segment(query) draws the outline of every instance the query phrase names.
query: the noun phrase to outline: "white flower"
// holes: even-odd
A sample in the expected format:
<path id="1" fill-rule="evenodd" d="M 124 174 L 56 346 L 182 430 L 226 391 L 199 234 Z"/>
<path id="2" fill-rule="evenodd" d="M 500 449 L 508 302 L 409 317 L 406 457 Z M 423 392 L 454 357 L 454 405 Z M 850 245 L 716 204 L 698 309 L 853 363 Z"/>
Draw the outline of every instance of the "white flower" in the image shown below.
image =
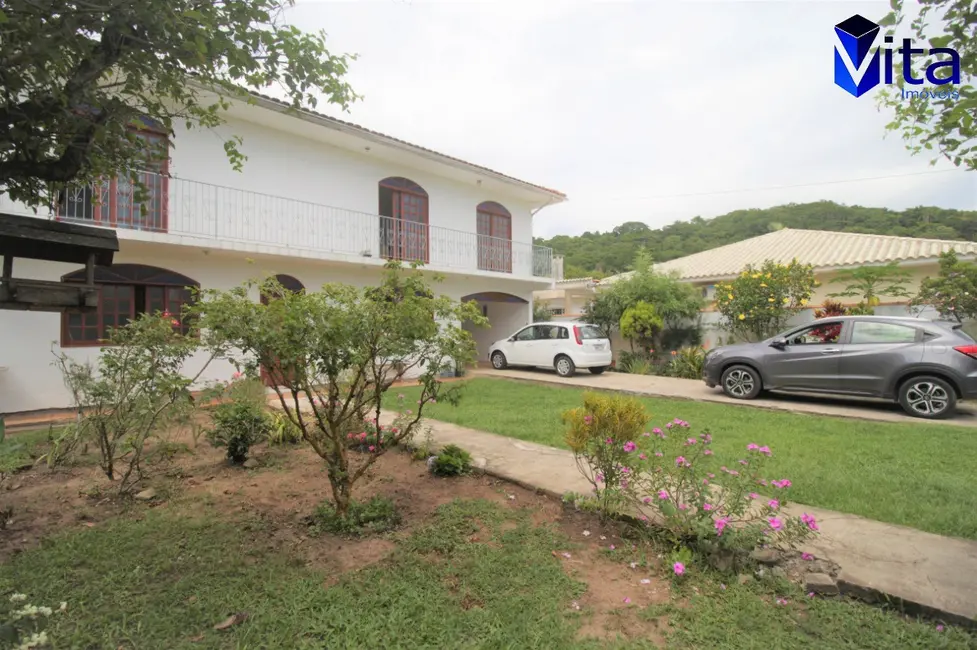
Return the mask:
<path id="1" fill-rule="evenodd" d="M 10 596 L 10 602 L 20 602 L 26 600 L 27 596 L 24 594 L 19 593 L 15 593 Z"/>
<path id="2" fill-rule="evenodd" d="M 63 612 L 66 611 L 68 603 L 66 601 L 62 601 L 59 607 L 59 611 Z"/>
<path id="3" fill-rule="evenodd" d="M 592 534 L 591 533 L 589 530 L 585 530 L 582 532 L 583 536 L 588 537 Z"/>

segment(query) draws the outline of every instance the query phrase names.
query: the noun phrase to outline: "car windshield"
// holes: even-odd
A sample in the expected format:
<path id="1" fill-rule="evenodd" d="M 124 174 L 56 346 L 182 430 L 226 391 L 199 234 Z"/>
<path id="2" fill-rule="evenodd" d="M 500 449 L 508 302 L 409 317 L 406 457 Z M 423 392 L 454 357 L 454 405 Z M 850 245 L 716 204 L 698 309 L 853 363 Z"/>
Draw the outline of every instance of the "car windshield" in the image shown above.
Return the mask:
<path id="1" fill-rule="evenodd" d="M 581 338 L 585 340 L 600 339 L 606 338 L 598 327 L 591 325 L 582 325 L 578 327 L 581 334 Z"/>

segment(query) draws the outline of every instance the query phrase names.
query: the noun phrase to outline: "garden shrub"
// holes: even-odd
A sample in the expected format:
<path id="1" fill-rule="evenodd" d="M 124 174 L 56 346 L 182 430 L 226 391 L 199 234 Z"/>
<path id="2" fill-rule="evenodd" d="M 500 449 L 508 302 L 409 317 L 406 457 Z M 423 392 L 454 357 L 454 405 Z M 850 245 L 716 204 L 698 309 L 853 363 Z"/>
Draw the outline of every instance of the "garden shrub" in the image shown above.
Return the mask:
<path id="1" fill-rule="evenodd" d="M 566 439 L 584 476 L 593 484 L 597 503 L 603 516 L 616 513 L 637 514 L 656 533 L 664 533 L 673 545 L 711 556 L 724 553 L 742 554 L 762 545 L 778 548 L 792 548 L 818 529 L 813 516 L 790 517 L 781 513 L 789 501 L 790 479 L 765 479 L 763 469 L 772 452 L 768 447 L 751 442 L 740 457 L 723 465 L 715 456 L 709 431 L 693 437 L 688 422 L 677 419 L 649 432 L 643 430 L 648 418 L 639 402 L 629 397 L 584 395 L 584 406 L 563 414 L 568 426 Z"/>
<path id="2" fill-rule="evenodd" d="M 214 408 L 212 414 L 213 426 L 207 433 L 208 439 L 213 446 L 226 448 L 227 459 L 233 464 L 242 464 L 247 460 L 250 447 L 266 439 L 270 430 L 270 419 L 266 412 L 267 406 L 264 389 L 257 390 L 256 386 L 262 386 L 256 379 L 240 378 L 231 381 L 225 389 L 223 401 Z"/>
<path id="3" fill-rule="evenodd" d="M 313 533 L 325 532 L 344 536 L 359 536 L 382 533 L 396 528 L 401 523 L 401 516 L 392 500 L 378 495 L 363 503 L 351 500 L 345 514 L 339 513 L 333 503 L 326 501 L 318 506 L 309 521 Z"/>
<path id="4" fill-rule="evenodd" d="M 583 397 L 583 407 L 564 411 L 563 420 L 567 427 L 565 441 L 573 453 L 577 466 L 590 483 L 605 515 L 612 511 L 619 495 L 618 485 L 627 485 L 627 469 L 624 464 L 629 459 L 631 441 L 638 439 L 648 420 L 648 416 L 642 404 L 637 399 L 620 395 L 587 392 Z"/>
<path id="5" fill-rule="evenodd" d="M 145 476 L 144 454 L 148 443 L 185 416 L 193 407 L 190 389 L 210 362 L 204 364 L 195 377 L 184 376 L 182 367 L 199 346 L 194 336 L 183 334 L 180 322 L 165 314 L 144 314 L 121 327 L 111 329 L 108 335 L 108 345 L 102 349 L 96 362 L 79 363 L 63 352 L 56 353 L 56 362 L 78 412 L 76 421 L 65 427 L 47 457 L 49 464 L 58 464 L 71 458 L 77 449 L 91 445 L 99 450 L 99 465 L 106 477 L 115 482 L 119 493 L 129 493 Z"/>
<path id="6" fill-rule="evenodd" d="M 820 284 L 815 278 L 812 265 L 801 265 L 796 259 L 785 265 L 768 260 L 759 267 L 747 265 L 737 278 L 728 282 L 721 282 L 716 285 L 716 307 L 721 316 L 720 327 L 737 339 L 749 341 L 760 341 L 781 332 L 792 317 L 804 309 L 814 290 Z"/>
<path id="7" fill-rule="evenodd" d="M 675 377 L 689 379 L 702 379 L 705 362 L 705 350 L 700 347 L 687 347 L 671 353 L 671 360 L 668 366 L 668 375 Z"/>
<path id="8" fill-rule="evenodd" d="M 302 433 L 300 428 L 296 425 L 281 411 L 274 411 L 268 415 L 269 425 L 268 440 L 270 444 L 282 446 L 287 445 L 296 444 L 302 441 Z"/>
<path id="9" fill-rule="evenodd" d="M 445 446 L 433 460 L 431 466 L 431 472 L 436 475 L 441 476 L 457 476 L 469 473 L 472 468 L 472 458 L 469 452 L 454 444 L 450 444 Z"/>

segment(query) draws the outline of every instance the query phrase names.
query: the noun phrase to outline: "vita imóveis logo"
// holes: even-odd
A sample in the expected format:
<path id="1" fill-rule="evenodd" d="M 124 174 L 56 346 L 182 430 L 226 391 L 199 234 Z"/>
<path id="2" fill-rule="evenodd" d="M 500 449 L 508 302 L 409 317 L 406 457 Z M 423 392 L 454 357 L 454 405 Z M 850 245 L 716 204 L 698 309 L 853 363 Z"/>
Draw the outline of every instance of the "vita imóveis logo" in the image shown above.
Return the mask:
<path id="1" fill-rule="evenodd" d="M 876 46 L 881 26 L 860 15 L 856 14 L 835 26 L 834 80 L 836 84 L 854 96 L 859 97 L 881 83 L 893 84 L 893 48 Z M 928 82 L 934 85 L 959 84 L 961 75 L 960 54 L 954 49 L 945 47 L 915 48 L 911 39 L 905 37 L 897 51 L 902 58 L 901 73 L 906 84 L 918 86 Z M 936 59 L 926 67 L 924 78 L 913 77 L 912 57 L 918 54 L 927 54 Z M 884 44 L 892 44 L 893 38 L 887 35 L 883 37 Z"/>

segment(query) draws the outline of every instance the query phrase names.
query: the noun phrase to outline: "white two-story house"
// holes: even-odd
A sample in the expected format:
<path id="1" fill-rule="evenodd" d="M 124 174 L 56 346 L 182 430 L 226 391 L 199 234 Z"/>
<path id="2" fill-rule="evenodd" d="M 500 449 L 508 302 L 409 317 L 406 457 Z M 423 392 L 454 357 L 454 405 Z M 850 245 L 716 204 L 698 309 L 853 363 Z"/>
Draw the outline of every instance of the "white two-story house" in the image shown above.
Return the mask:
<path id="1" fill-rule="evenodd" d="M 58 205 L 36 216 L 117 229 L 121 247 L 112 266 L 95 271 L 101 297 L 97 313 L 0 312 L 0 326 L 5 342 L 0 351 L 0 414 L 70 406 L 70 397 L 53 362 L 52 350 L 65 350 L 78 359 L 95 358 L 106 331 L 146 311 L 167 310 L 176 314 L 190 295 L 189 287 L 229 289 L 251 279 L 275 274 L 287 288 L 315 290 L 330 281 L 365 286 L 378 283 L 386 259 L 424 262 L 424 269 L 446 276 L 435 290 L 458 300 L 476 300 L 490 323 L 490 328 L 472 328 L 482 361 L 487 358 L 488 345 L 532 320 L 532 292 L 552 283 L 552 250 L 532 245 L 532 216 L 541 208 L 565 200 L 564 194 L 319 113 L 291 111 L 277 100 L 255 94 L 252 102 L 233 102 L 225 126 L 212 130 L 179 128 L 169 137 L 147 124 L 141 134 L 166 152 L 155 169 L 139 174 L 146 190 L 138 193 L 125 177 L 64 191 Z M 45 280 L 83 278 L 83 269 L 64 264 L 18 260 L 17 276 Z M 246 160 L 241 172 L 233 170 L 223 150 L 225 140 L 240 135 Z M 213 363 L 204 374 L 205 379 L 228 379 L 234 370 L 226 363 Z M 0 196 L 0 213 L 35 214 L 31 211 Z M 194 359 L 187 371 L 196 373 L 204 358 Z"/>

